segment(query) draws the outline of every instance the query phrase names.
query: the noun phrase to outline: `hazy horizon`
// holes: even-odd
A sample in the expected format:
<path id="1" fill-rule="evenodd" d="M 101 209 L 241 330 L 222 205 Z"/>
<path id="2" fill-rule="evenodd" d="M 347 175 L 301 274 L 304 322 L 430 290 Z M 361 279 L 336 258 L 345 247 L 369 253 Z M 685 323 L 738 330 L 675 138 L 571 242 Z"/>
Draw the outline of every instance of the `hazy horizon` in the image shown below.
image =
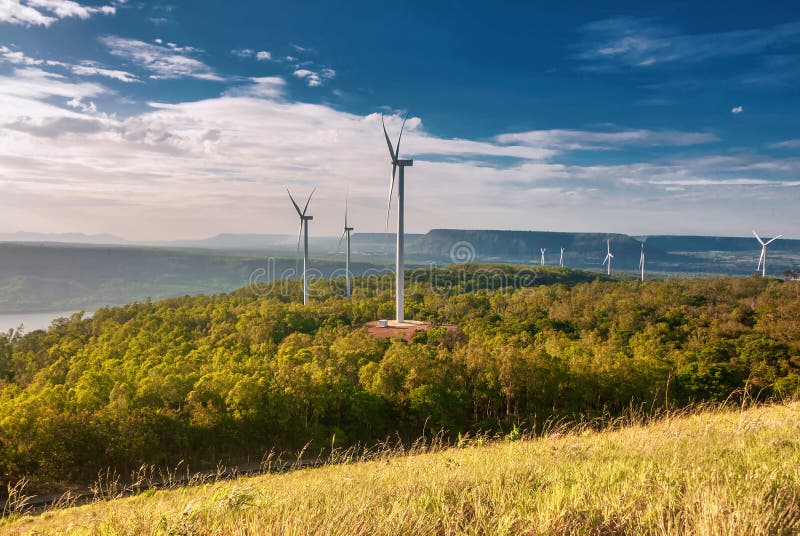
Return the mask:
<path id="1" fill-rule="evenodd" d="M 52 239 L 71 237 L 75 239 L 75 243 L 97 244 L 101 246 L 105 242 L 78 242 L 79 238 L 94 239 L 105 237 L 133 245 L 201 241 L 227 236 L 241 236 L 287 238 L 287 244 L 292 244 L 298 236 L 285 233 L 258 233 L 242 232 L 218 233 L 211 235 L 182 236 L 153 240 L 132 238 L 109 233 L 91 233 L 67 232 L 45 233 L 29 231 L 17 231 L 13 232 L 0 232 L 0 242 L 15 242 L 13 235 L 40 235 L 27 239 L 33 242 L 45 242 Z M 598 230 L 587 230 L 567 231 L 556 229 L 505 229 L 499 228 L 485 229 L 448 227 L 442 228 L 428 229 L 422 232 L 406 232 L 406 234 L 424 235 L 431 231 L 437 230 L 482 231 L 556 233 L 627 235 L 633 237 L 664 236 L 701 236 L 721 238 L 752 238 L 755 242 L 752 232 L 747 234 L 732 234 L 728 235 L 716 234 L 674 233 L 654 233 L 648 234 Z M 341 234 L 318 234 L 309 236 L 309 240 L 338 240 L 341 236 Z M 392 229 L 388 231 L 375 231 L 353 232 L 353 236 L 371 234 L 382 235 L 395 235 Z M 780 239 L 793 240 L 800 240 L 800 238 L 784 235 Z M 771 238 L 771 235 L 759 234 L 763 238 Z"/>

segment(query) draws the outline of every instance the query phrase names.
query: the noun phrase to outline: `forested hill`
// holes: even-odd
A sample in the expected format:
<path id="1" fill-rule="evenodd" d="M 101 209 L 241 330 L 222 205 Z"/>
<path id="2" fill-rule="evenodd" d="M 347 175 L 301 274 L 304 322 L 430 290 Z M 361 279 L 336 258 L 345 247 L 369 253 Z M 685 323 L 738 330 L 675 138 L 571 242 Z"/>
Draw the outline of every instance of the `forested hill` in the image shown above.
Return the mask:
<path id="1" fill-rule="evenodd" d="M 392 316 L 391 275 L 355 280 L 353 300 L 342 300 L 340 291 L 314 284 L 312 303 L 303 307 L 299 282 L 257 295 L 247 288 L 228 295 L 186 297 L 100 309 L 89 320 L 76 316 L 58 322 L 47 331 L 0 334 L 0 472 L 8 479 L 31 478 L 31 489 L 46 490 L 66 484 L 87 484 L 109 465 L 123 476 L 145 464 L 174 468 L 181 460 L 194 468 L 259 459 L 271 449 L 296 451 L 310 443 L 311 453 L 332 445 L 370 444 L 389 437 L 412 441 L 425 431 L 444 429 L 451 439 L 468 432 L 506 433 L 515 426 L 538 428 L 548 419 L 577 419 L 618 415 L 640 405 L 649 409 L 746 395 L 754 400 L 800 393 L 800 283 L 754 277 L 651 281 L 612 281 L 599 274 L 553 268 L 469 265 L 408 272 L 406 316 L 435 323 L 431 330 L 417 333 L 411 340 L 374 338 L 363 327 L 365 322 Z"/>

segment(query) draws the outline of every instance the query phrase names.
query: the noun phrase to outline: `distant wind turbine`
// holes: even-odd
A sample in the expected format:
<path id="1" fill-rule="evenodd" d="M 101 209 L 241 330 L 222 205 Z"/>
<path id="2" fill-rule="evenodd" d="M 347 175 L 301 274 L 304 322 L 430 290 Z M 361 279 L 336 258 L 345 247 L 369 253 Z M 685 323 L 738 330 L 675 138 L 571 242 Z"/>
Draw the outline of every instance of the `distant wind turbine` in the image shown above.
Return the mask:
<path id="1" fill-rule="evenodd" d="M 346 206 L 344 220 L 344 230 L 339 242 L 339 247 L 341 247 L 342 240 L 346 237 L 346 251 L 345 256 L 346 264 L 345 269 L 346 288 L 345 295 L 347 298 L 351 297 L 350 272 L 349 265 L 350 265 L 351 243 L 351 232 L 354 228 L 348 226 L 348 201 L 346 198 Z"/>
<path id="2" fill-rule="evenodd" d="M 560 253 L 559 266 L 562 267 L 563 267 L 563 263 L 565 248 L 563 247 L 560 248 Z"/>
<path id="3" fill-rule="evenodd" d="M 540 248 L 541 257 L 540 261 L 540 265 L 543 266 L 545 265 L 545 256 L 546 248 Z"/>
<path id="4" fill-rule="evenodd" d="M 607 274 L 610 275 L 611 273 L 611 262 L 614 257 L 610 250 L 610 240 L 607 240 L 607 255 L 604 260 L 602 264 L 607 264 Z"/>
<path id="5" fill-rule="evenodd" d="M 298 250 L 300 246 L 300 240 L 303 239 L 304 243 L 303 272 L 303 303 L 305 306 L 308 302 L 309 293 L 307 273 L 308 261 L 308 221 L 313 220 L 313 216 L 307 215 L 308 206 L 316 188 L 314 188 L 308 198 L 302 212 L 287 188 L 287 192 L 295 209 L 300 219 L 300 231 L 298 239 Z"/>
<path id="6" fill-rule="evenodd" d="M 395 180 L 397 179 L 398 212 L 396 242 L 396 321 L 400 323 L 404 322 L 404 194 L 404 169 L 413 165 L 413 160 L 399 160 L 399 152 L 402 135 L 407 118 L 407 114 L 403 121 L 397 143 L 396 148 L 393 147 L 386 130 L 384 120 L 382 115 L 382 124 L 386 142 L 388 146 L 392 168 L 390 187 L 387 208 L 387 228 Z M 400 171 L 397 178 L 398 167 Z"/>
<path id="7" fill-rule="evenodd" d="M 644 281 L 645 273 L 645 258 L 644 243 L 642 243 L 641 248 L 640 261 L 639 265 L 641 272 L 641 279 L 642 283 Z"/>
<path id="8" fill-rule="evenodd" d="M 757 231 L 753 230 L 754 235 L 762 247 L 757 269 L 756 271 L 761 270 L 762 272 L 762 277 L 766 277 L 766 260 L 767 246 L 774 241 L 783 236 L 781 235 L 776 236 L 766 242 L 763 241 L 756 232 Z"/>

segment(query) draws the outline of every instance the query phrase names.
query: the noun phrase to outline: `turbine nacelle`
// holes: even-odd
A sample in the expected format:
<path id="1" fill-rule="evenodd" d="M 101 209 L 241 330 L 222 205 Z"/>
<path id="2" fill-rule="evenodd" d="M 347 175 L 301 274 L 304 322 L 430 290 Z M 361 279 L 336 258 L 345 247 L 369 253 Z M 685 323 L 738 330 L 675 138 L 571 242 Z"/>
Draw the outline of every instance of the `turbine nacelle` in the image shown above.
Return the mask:
<path id="1" fill-rule="evenodd" d="M 311 199 L 315 192 L 316 188 L 314 188 L 309 196 L 303 209 L 301 210 L 299 206 L 294 199 L 291 193 L 287 187 L 287 192 L 294 207 L 300 219 L 300 225 L 298 241 L 298 250 L 300 246 L 300 242 L 302 238 L 304 223 L 305 222 L 313 220 L 313 216 L 307 214 L 308 207 Z"/>
<path id="2" fill-rule="evenodd" d="M 761 251 L 756 272 L 760 270 L 762 271 L 762 276 L 766 278 L 766 258 L 767 246 L 776 240 L 782 237 L 782 235 L 776 236 L 766 242 L 764 242 L 754 229 L 753 234 L 762 247 L 761 246 Z"/>
<path id="3" fill-rule="evenodd" d="M 308 304 L 309 298 L 309 293 L 307 265 L 308 263 L 308 226 L 307 222 L 313 220 L 313 216 L 307 214 L 308 207 L 311 199 L 317 188 L 314 188 L 308 198 L 302 210 L 294 199 L 287 187 L 287 192 L 300 220 L 300 225 L 297 248 L 299 249 L 305 231 L 305 237 L 303 257 L 303 305 Z"/>
<path id="4" fill-rule="evenodd" d="M 413 160 L 409 159 L 399 159 L 399 152 L 402 136 L 408 115 L 406 114 L 401 127 L 396 146 L 393 146 L 387 132 L 383 115 L 381 116 L 383 129 L 390 156 L 390 161 L 392 165 L 392 169 L 389 194 L 388 193 L 387 212 L 387 228 L 388 223 L 392 197 L 396 178 L 397 167 L 408 167 L 413 166 Z"/>

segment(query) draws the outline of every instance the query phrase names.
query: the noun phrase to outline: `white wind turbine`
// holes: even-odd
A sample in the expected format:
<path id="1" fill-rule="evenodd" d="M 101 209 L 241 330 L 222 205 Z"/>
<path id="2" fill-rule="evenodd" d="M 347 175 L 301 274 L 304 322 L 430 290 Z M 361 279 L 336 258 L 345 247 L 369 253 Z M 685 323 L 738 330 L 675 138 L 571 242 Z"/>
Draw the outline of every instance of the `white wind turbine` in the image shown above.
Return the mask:
<path id="1" fill-rule="evenodd" d="M 300 239 L 304 240 L 303 275 L 303 303 L 305 306 L 308 302 L 309 293 L 307 273 L 308 261 L 308 221 L 313 220 L 313 216 L 306 214 L 310 200 L 317 188 L 314 188 L 308 198 L 302 212 L 287 188 L 289 197 L 300 218 L 300 231 L 298 239 L 298 250 L 300 245 Z"/>
<path id="2" fill-rule="evenodd" d="M 346 198 L 346 207 L 344 219 L 344 230 L 339 242 L 339 247 L 341 247 L 342 240 L 346 237 L 346 251 L 345 255 L 346 265 L 345 277 L 346 281 L 346 286 L 345 297 L 351 297 L 350 271 L 349 267 L 350 263 L 351 245 L 351 232 L 354 228 L 348 226 L 348 201 Z"/>
<path id="3" fill-rule="evenodd" d="M 563 247 L 560 248 L 560 253 L 559 266 L 562 267 L 563 267 L 563 263 L 565 248 Z"/>
<path id="4" fill-rule="evenodd" d="M 602 264 L 607 264 L 607 274 L 610 275 L 611 273 L 611 261 L 614 257 L 610 250 L 610 240 L 607 240 L 607 255 L 604 260 Z"/>
<path id="5" fill-rule="evenodd" d="M 776 236 L 766 242 L 763 241 L 756 232 L 757 231 L 753 230 L 754 235 L 762 247 L 757 269 L 762 271 L 762 277 L 766 277 L 766 260 L 767 246 L 774 241 L 783 236 L 781 235 Z"/>
<path id="6" fill-rule="evenodd" d="M 396 148 L 393 147 L 386 130 L 384 121 L 382 116 L 383 129 L 390 156 L 392 167 L 391 181 L 387 209 L 387 227 L 396 177 L 398 185 L 397 187 L 398 209 L 396 244 L 396 322 L 400 323 L 404 322 L 404 195 L 404 169 L 413 165 L 413 160 L 399 160 L 399 152 L 402 135 L 407 118 L 407 114 L 403 121 L 397 143 Z M 398 167 L 400 171 L 397 178 Z"/>
<path id="7" fill-rule="evenodd" d="M 540 260 L 540 265 L 543 266 L 545 265 L 545 256 L 546 248 L 540 248 L 541 257 Z"/>
<path id="8" fill-rule="evenodd" d="M 641 279 L 642 283 L 644 281 L 645 273 L 645 260 L 644 241 L 643 243 L 642 241 L 639 267 L 641 271 Z"/>

